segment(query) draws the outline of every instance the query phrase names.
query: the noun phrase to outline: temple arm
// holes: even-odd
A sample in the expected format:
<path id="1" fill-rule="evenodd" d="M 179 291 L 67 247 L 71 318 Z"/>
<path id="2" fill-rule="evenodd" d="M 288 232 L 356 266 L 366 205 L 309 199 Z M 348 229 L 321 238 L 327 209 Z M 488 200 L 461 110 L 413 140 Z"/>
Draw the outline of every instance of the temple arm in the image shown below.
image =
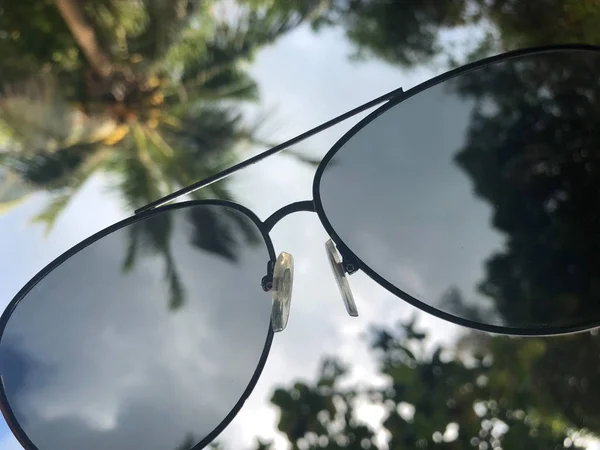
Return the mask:
<path id="1" fill-rule="evenodd" d="M 163 205 L 179 198 L 223 179 L 242 169 L 259 162 L 308 138 L 364 111 L 372 107 L 387 101 L 400 94 L 404 93 L 403 88 L 398 88 L 351 110 L 305 132 L 257 155 L 239 163 L 214 175 L 185 187 L 135 210 L 135 215 Z"/>

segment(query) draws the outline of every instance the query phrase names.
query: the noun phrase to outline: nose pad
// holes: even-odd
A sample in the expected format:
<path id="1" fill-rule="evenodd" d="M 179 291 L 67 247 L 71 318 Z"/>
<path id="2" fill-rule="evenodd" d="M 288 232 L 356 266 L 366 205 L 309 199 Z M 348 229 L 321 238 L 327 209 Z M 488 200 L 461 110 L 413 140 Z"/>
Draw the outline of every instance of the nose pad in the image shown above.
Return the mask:
<path id="1" fill-rule="evenodd" d="M 353 295 L 342 264 L 341 259 L 335 246 L 332 240 L 330 238 L 325 244 L 327 255 L 339 289 L 348 314 L 353 317 L 357 317 L 358 313 L 356 305 L 354 301 Z"/>
<path id="2" fill-rule="evenodd" d="M 294 265 L 292 255 L 283 251 L 278 257 L 274 265 L 273 271 L 272 318 L 271 316 L 272 327 L 274 332 L 279 332 L 284 330 L 287 324 L 289 316 L 291 303 L 291 298 L 293 286 L 293 275 Z"/>

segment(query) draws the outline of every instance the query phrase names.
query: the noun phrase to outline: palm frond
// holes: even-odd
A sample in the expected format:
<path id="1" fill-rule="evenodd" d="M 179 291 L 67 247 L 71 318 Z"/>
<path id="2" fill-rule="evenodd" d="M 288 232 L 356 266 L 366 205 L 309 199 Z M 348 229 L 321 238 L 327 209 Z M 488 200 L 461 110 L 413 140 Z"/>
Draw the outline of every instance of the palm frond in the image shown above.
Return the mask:
<path id="1" fill-rule="evenodd" d="M 67 179 L 57 193 L 53 193 L 53 197 L 41 212 L 32 218 L 32 223 L 41 223 L 46 225 L 46 234 L 51 232 L 58 218 L 86 182 L 104 162 L 110 152 L 110 148 L 96 148 L 92 154 L 88 155 L 86 159 L 76 169 L 69 173 Z"/>
<path id="2" fill-rule="evenodd" d="M 0 121 L 10 132 L 13 148 L 22 152 L 39 152 L 41 148 L 46 151 L 53 151 L 64 144 L 69 139 L 69 132 L 73 123 L 70 108 L 68 104 L 61 95 L 54 78 L 47 76 L 38 76 L 23 82 L 4 86 L 0 112 Z"/>
<path id="3" fill-rule="evenodd" d="M 310 166 L 315 168 L 319 166 L 322 160 L 322 157 L 317 157 L 305 154 L 303 150 L 288 150 L 282 152 L 282 155 L 288 156 L 293 158 L 302 163 Z"/>
<path id="4" fill-rule="evenodd" d="M 191 197 L 196 200 L 215 199 L 231 201 L 235 200 L 234 196 L 228 187 L 225 181 L 214 183 L 202 189 L 191 194 Z M 198 177 L 196 181 L 207 177 L 206 176 Z M 220 170 L 215 171 L 219 172 Z"/>
<path id="5" fill-rule="evenodd" d="M 175 156 L 175 151 L 168 142 L 167 143 L 158 131 L 151 129 L 146 129 L 146 133 L 148 137 L 152 142 L 156 148 L 160 151 L 165 158 L 171 158 Z"/>
<path id="6" fill-rule="evenodd" d="M 206 71 L 199 77 L 194 78 L 181 83 L 178 87 L 178 91 L 170 93 L 166 98 L 165 102 L 168 104 L 173 104 L 181 101 L 181 96 L 184 92 L 185 103 L 193 103 L 203 101 L 254 101 L 258 100 L 259 96 L 258 88 L 256 83 L 245 71 L 233 66 L 228 67 L 224 66 L 219 66 Z"/>
<path id="7" fill-rule="evenodd" d="M 65 89 L 53 75 L 44 74 L 33 77 L 22 82 L 4 86 L 4 93 L 0 102 L 0 127 L 4 147 L 9 147 L 13 154 L 30 155 L 28 156 L 55 153 L 74 146 L 99 143 L 114 136 L 120 130 L 120 125 L 114 121 L 106 111 L 96 111 L 96 114 L 85 114 L 78 103 L 70 102 L 64 94 Z"/>
<path id="8" fill-rule="evenodd" d="M 178 81 L 190 92 L 211 84 L 211 88 L 216 88 L 238 94 L 243 91 L 246 97 L 253 99 L 256 94 L 254 85 L 250 83 L 244 73 L 238 70 L 240 63 L 251 60 L 257 49 L 273 42 L 279 37 L 297 27 L 303 20 L 302 16 L 294 13 L 284 13 L 273 8 L 251 8 L 239 7 L 231 19 L 217 24 L 213 33 L 202 42 L 192 33 L 171 49 L 167 56 L 168 66 L 176 70 L 181 74 Z M 242 91 L 236 90 L 235 86 L 245 86 Z"/>
<path id="9" fill-rule="evenodd" d="M 137 151 L 137 156 L 140 162 L 145 168 L 148 174 L 155 184 L 159 193 L 164 189 L 171 191 L 174 187 L 173 180 L 169 177 L 165 177 L 163 173 L 166 160 L 160 152 L 150 152 L 151 148 L 155 150 L 157 149 L 156 145 L 150 146 L 148 142 L 148 135 L 152 130 L 139 124 L 133 124 L 132 129 Z M 155 159 L 153 156 L 158 156 L 160 160 Z"/>
<path id="10" fill-rule="evenodd" d="M 60 214 L 65 210 L 75 193 L 69 189 L 64 192 L 54 196 L 46 205 L 43 210 L 31 219 L 32 223 L 39 223 L 45 225 L 45 234 L 48 235 L 52 230 Z"/>
<path id="11" fill-rule="evenodd" d="M 234 157 L 233 150 L 237 144 L 244 129 L 242 125 L 240 113 L 234 109 L 209 105 L 199 105 L 187 110 L 183 116 L 179 119 L 180 125 L 176 127 L 166 123 L 161 124 L 158 129 L 162 137 L 175 152 L 172 161 L 172 165 L 165 170 L 173 176 L 177 175 L 174 171 L 183 169 L 190 174 L 192 179 L 197 178 L 203 173 L 210 172 L 216 166 L 229 163 Z"/>
<path id="12" fill-rule="evenodd" d="M 137 260 L 137 256 L 139 251 L 140 235 L 137 231 L 135 226 L 130 226 L 128 230 L 129 240 L 128 247 L 127 245 L 126 255 L 121 267 L 122 273 L 127 273 L 131 271 L 134 267 Z"/>
<path id="13" fill-rule="evenodd" d="M 4 213 L 16 207 L 28 198 L 28 196 L 32 193 L 32 189 L 27 184 L 22 181 L 18 174 L 11 170 L 7 167 L 2 165 L 2 159 L 0 154 L 0 214 Z"/>
<path id="14" fill-rule="evenodd" d="M 124 200 L 129 209 L 134 210 L 162 196 L 159 184 L 148 171 L 147 167 L 143 164 L 135 154 L 129 154 L 124 152 L 110 168 L 117 178 L 116 189 L 119 194 Z"/>
<path id="15" fill-rule="evenodd" d="M 168 305 L 171 310 L 175 310 L 183 306 L 185 299 L 185 289 L 181 281 L 171 249 L 172 220 L 172 216 L 167 214 L 161 214 L 133 224 L 129 226 L 128 233 L 129 242 L 127 246 L 126 255 L 121 266 L 123 273 L 128 273 L 134 268 L 140 253 L 154 255 L 162 258 L 165 266 L 164 278 L 169 290 L 169 300 Z"/>
<path id="16" fill-rule="evenodd" d="M 195 11 L 201 3 L 199 0 L 143 0 L 147 19 L 146 25 L 143 33 L 129 40 L 129 45 L 130 51 L 142 55 L 151 61 L 155 61 L 166 54 L 170 47 L 177 42 L 186 26 L 193 17 Z"/>
<path id="17" fill-rule="evenodd" d="M 150 156 L 148 148 L 148 144 L 145 132 L 140 124 L 134 124 L 132 127 L 133 136 L 136 144 L 137 156 L 142 164 L 145 166 L 146 170 L 150 173 L 156 174 L 158 170 L 155 166 L 154 162 Z"/>
<path id="18" fill-rule="evenodd" d="M 177 39 L 182 31 L 188 24 L 198 0 L 146 0 L 131 2 L 126 2 L 114 0 L 97 0 L 85 4 L 86 18 L 92 25 L 102 46 L 113 58 L 123 63 L 133 58 L 137 63 L 141 61 L 147 66 L 162 56 Z"/>
<path id="19" fill-rule="evenodd" d="M 77 178 L 90 175 L 90 169 L 97 169 L 108 153 L 107 149 L 94 144 L 82 144 L 65 148 L 53 153 L 42 152 L 28 156 L 15 158 L 10 164 L 14 171 L 19 174 L 22 180 L 34 188 L 48 190 L 59 189 L 77 183 Z"/>
<path id="20" fill-rule="evenodd" d="M 242 234 L 244 242 L 248 244 L 256 244 L 262 241 L 262 237 L 258 229 L 255 224 L 251 222 L 248 218 L 240 214 L 236 211 L 231 210 L 227 209 L 227 214 L 232 221 Z"/>
<path id="21" fill-rule="evenodd" d="M 25 195 L 21 197 L 13 200 L 7 201 L 0 201 L 0 215 L 8 212 L 14 209 L 20 205 L 27 200 L 28 195 Z"/>
<path id="22" fill-rule="evenodd" d="M 169 308 L 173 311 L 182 307 L 185 301 L 185 294 L 184 287 L 179 276 L 175 262 L 169 249 L 165 254 L 165 277 L 169 285 Z"/>
<path id="23" fill-rule="evenodd" d="M 281 153 L 281 155 L 291 157 L 302 163 L 306 164 L 313 167 L 318 167 L 322 161 L 322 157 L 310 155 L 307 148 L 293 148 L 291 149 L 287 149 Z M 249 133 L 243 137 L 251 145 L 262 147 L 265 149 L 270 149 L 280 144 L 273 142 L 264 140 L 256 136 L 256 133 Z"/>
<path id="24" fill-rule="evenodd" d="M 216 254 L 228 260 L 233 262 L 237 260 L 236 248 L 237 244 L 229 223 L 223 220 L 215 210 L 208 207 L 202 208 L 190 208 L 187 215 L 188 219 L 194 230 L 192 244 L 197 247 L 210 253 Z"/>
<path id="25" fill-rule="evenodd" d="M 231 68 L 221 72 L 206 82 L 202 88 L 197 91 L 197 96 L 205 101 L 233 100 L 238 101 L 255 101 L 259 99 L 259 94 L 257 84 L 245 71 L 238 68 Z"/>

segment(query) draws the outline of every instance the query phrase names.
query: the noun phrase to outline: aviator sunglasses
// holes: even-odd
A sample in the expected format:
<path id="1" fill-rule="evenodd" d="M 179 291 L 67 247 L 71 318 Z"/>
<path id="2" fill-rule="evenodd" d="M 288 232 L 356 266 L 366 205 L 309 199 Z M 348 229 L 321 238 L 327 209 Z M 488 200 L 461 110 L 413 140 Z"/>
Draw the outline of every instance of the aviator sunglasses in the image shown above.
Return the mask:
<path id="1" fill-rule="evenodd" d="M 359 315 L 347 276 L 360 270 L 394 296 L 427 313 L 455 324 L 492 333 L 526 336 L 554 335 L 588 330 L 600 326 L 600 302 L 590 286 L 588 302 L 574 294 L 582 291 L 580 270 L 597 270 L 576 246 L 556 257 L 553 235 L 530 236 L 511 231 L 516 222 L 523 229 L 538 220 L 551 227 L 565 218 L 565 198 L 578 207 L 568 223 L 569 236 L 590 235 L 590 226 L 600 232 L 598 187 L 590 172 L 599 151 L 588 136 L 599 131 L 596 117 L 600 100 L 600 48 L 583 45 L 561 45 L 508 52 L 454 69 L 406 91 L 398 88 L 249 159 L 136 210 L 134 215 L 89 237 L 54 260 L 20 290 L 0 318 L 0 408 L 10 428 L 25 450 L 129 450 L 199 450 L 215 439 L 235 417 L 254 388 L 263 370 L 275 333 L 285 330 L 290 313 L 294 263 L 290 253 L 277 253 L 269 235 L 274 226 L 287 215 L 300 211 L 315 212 L 330 238 L 324 247 L 348 315 Z M 378 108 L 348 131 L 327 153 L 316 170 L 311 199 L 285 205 L 265 220 L 235 202 L 216 200 L 172 202 L 235 173 L 379 104 Z M 448 297 L 435 294 L 444 282 L 460 284 L 459 270 L 483 265 L 502 267 L 516 279 L 520 270 L 535 274 L 536 264 L 553 265 L 539 273 L 555 273 L 555 279 L 538 280 L 558 293 L 552 296 L 515 282 L 505 290 L 490 282 Z M 523 267 L 501 256 L 507 248 L 533 263 Z M 405 267 L 412 267 L 419 273 L 423 287 L 410 282 Z M 483 277 L 475 268 L 469 276 L 476 282 Z M 490 239 L 497 255 L 489 259 Z M 525 254 L 533 247 L 538 254 Z"/>

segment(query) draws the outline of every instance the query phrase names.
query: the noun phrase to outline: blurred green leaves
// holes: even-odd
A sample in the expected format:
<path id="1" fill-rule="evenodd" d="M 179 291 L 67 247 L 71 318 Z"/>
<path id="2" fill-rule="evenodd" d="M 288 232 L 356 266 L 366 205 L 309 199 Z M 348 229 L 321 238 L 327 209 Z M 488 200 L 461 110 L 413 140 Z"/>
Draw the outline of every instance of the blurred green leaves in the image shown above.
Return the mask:
<path id="1" fill-rule="evenodd" d="M 289 387 L 276 389 L 270 401 L 279 409 L 279 428 L 294 449 L 410 449 L 420 448 L 459 449 L 469 448 L 552 449 L 572 448 L 576 438 L 600 433 L 600 427 L 584 427 L 580 416 L 547 399 L 546 382 L 556 376 L 563 377 L 570 371 L 578 369 L 550 356 L 567 341 L 555 338 L 516 339 L 507 337 L 472 334 L 466 335 L 453 350 L 430 343 L 426 333 L 417 329 L 414 320 L 394 328 L 373 328 L 371 335 L 371 352 L 378 364 L 379 372 L 387 381 L 383 386 L 366 384 L 352 385 L 344 381 L 349 368 L 336 359 L 325 359 L 314 383 L 296 382 Z M 360 419 L 359 408 L 366 403 L 384 410 L 381 428 L 375 428 Z M 598 423 L 599 413 L 587 409 L 585 415 L 587 424 Z M 558 364 L 553 372 L 538 370 L 551 360 Z M 553 386 L 559 393 L 568 390 L 568 382 Z"/>
<path id="2" fill-rule="evenodd" d="M 44 193 L 46 203 L 31 220 L 51 231 L 73 199 L 93 177 L 101 178 L 112 194 L 130 211 L 236 163 L 243 147 L 259 145 L 254 128 L 243 119 L 241 104 L 259 99 L 258 88 L 246 69 L 256 51 L 301 24 L 303 16 L 284 13 L 266 5 L 240 6 L 209 0 L 143 0 L 131 2 L 112 0 L 29 0 L 2 4 L 0 14 L 0 212 L 6 212 L 36 193 Z M 170 309 L 177 310 L 186 300 L 170 242 L 171 224 L 167 217 L 162 221 L 143 222 L 130 228 L 130 242 L 122 270 L 132 271 L 141 251 L 149 250 L 163 257 L 164 277 L 170 291 Z M 236 260 L 235 240 L 239 237 L 255 243 L 261 238 L 245 223 L 230 224 L 212 213 L 196 212 L 190 220 L 194 229 L 193 245 L 232 261 Z M 192 195 L 193 199 L 232 199 L 224 183 L 215 184 Z"/>
<path id="3" fill-rule="evenodd" d="M 137 208 L 158 197 L 222 169 L 237 160 L 236 147 L 254 142 L 253 130 L 245 124 L 238 106 L 240 101 L 255 101 L 258 97 L 257 86 L 246 71 L 246 64 L 257 50 L 300 24 L 303 17 L 278 12 L 260 5 L 223 10 L 219 2 L 194 0 L 122 2 L 113 0 L 89 1 L 60 0 L 13 3 L 3 6 L 0 11 L 0 57 L 0 125 L 4 171 L 16 173 L 32 192 L 43 190 L 51 195 L 49 210 L 37 216 L 50 227 L 89 177 L 101 173 L 109 179 L 131 209 Z M 222 186 L 203 191 L 203 195 L 229 198 Z M 9 201 L 0 197 L 0 204 Z"/>

